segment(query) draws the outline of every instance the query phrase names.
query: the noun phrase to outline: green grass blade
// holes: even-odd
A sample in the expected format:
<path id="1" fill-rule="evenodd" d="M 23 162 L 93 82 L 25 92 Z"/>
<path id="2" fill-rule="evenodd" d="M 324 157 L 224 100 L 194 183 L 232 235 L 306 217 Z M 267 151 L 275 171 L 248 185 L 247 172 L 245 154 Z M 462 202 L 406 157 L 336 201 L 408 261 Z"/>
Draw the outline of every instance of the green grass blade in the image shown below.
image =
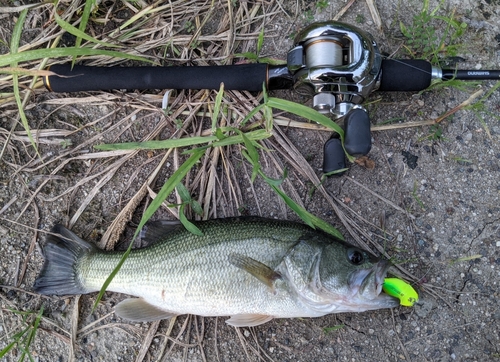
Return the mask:
<path id="1" fill-rule="evenodd" d="M 75 47 L 80 47 L 82 39 L 105 46 L 112 47 L 119 47 L 119 46 L 109 43 L 104 42 L 96 39 L 88 35 L 82 30 L 78 29 L 62 19 L 55 11 L 54 15 L 56 22 L 60 27 L 76 37 Z M 83 19 L 82 21 L 79 25 L 83 24 Z"/>
<path id="2" fill-rule="evenodd" d="M 116 51 L 86 48 L 66 47 L 67 48 L 38 49 L 17 53 L 10 52 L 10 54 L 0 55 L 0 67 L 7 66 L 13 63 L 23 62 L 47 58 L 55 58 L 71 56 L 100 55 L 118 58 L 142 61 L 150 63 L 154 62 L 142 56 L 137 56 Z"/>
<path id="3" fill-rule="evenodd" d="M 261 104 L 259 105 L 250 111 L 241 123 L 241 126 L 243 126 L 253 117 L 265 107 L 265 104 Z"/>
<path id="4" fill-rule="evenodd" d="M 211 147 L 219 147 L 242 143 L 244 142 L 242 134 L 224 137 L 216 136 L 207 136 L 189 137 L 178 139 L 174 139 L 158 141 L 134 142 L 110 144 L 104 144 L 93 146 L 99 150 L 147 150 L 176 148 L 191 146 L 212 142 Z M 256 141 L 265 139 L 271 137 L 272 134 L 262 129 L 257 130 L 245 133 L 246 137 L 249 141 Z M 221 131 L 235 130 L 233 128 L 222 128 Z M 188 150 L 183 153 L 192 153 L 196 150 Z"/>
<path id="5" fill-rule="evenodd" d="M 315 122 L 329 128 L 340 136 L 342 142 L 342 146 L 347 157 L 350 162 L 354 162 L 354 157 L 350 155 L 345 151 L 344 144 L 344 133 L 343 129 L 329 118 L 313 109 L 309 107 L 293 102 L 286 100 L 270 97 L 265 101 L 266 106 L 272 108 L 276 108 L 299 116 Z"/>
<path id="6" fill-rule="evenodd" d="M 199 228 L 190 221 L 187 218 L 184 213 L 185 208 L 185 204 L 182 204 L 179 209 L 179 219 L 182 224 L 186 229 L 187 230 L 192 233 L 199 236 L 203 236 L 203 234 Z"/>
<path id="7" fill-rule="evenodd" d="M 264 39 L 264 28 L 263 26 L 260 32 L 259 32 L 257 44 L 257 55 L 260 55 L 261 50 L 262 50 Z"/>
<path id="8" fill-rule="evenodd" d="M 243 58 L 248 59 L 246 60 L 251 60 L 255 62 L 258 60 L 258 55 L 254 53 L 250 52 L 246 52 L 244 53 L 238 53 L 234 54 L 234 57 Z"/>
<path id="9" fill-rule="evenodd" d="M 40 323 L 41 318 L 43 314 L 44 306 L 43 308 L 43 304 L 39 311 L 27 336 L 24 341 L 23 340 L 24 344 L 25 345 L 21 346 L 22 352 L 20 360 L 22 361 L 27 354 L 30 360 L 31 361 L 35 361 L 34 360 L 30 352 L 29 353 L 29 348 L 35 337 Z"/>
<path id="10" fill-rule="evenodd" d="M 239 135 L 230 136 L 221 140 L 216 141 L 212 143 L 212 147 L 219 147 L 231 145 L 236 144 L 240 144 L 244 142 L 241 134 Z M 257 130 L 245 133 L 248 140 L 253 141 L 263 140 L 272 136 L 272 134 L 263 129 Z"/>
<path id="11" fill-rule="evenodd" d="M 328 233 L 341 240 L 345 240 L 342 234 L 334 227 L 329 223 L 316 216 L 312 214 L 308 213 L 312 223 L 317 227 Z"/>
<path id="12" fill-rule="evenodd" d="M 246 148 L 246 152 L 242 154 L 249 160 L 252 165 L 252 169 L 251 182 L 253 183 L 260 169 L 259 156 L 259 154 L 257 150 L 252 141 L 249 140 L 244 133 L 240 133 Z"/>
<path id="13" fill-rule="evenodd" d="M 306 224 L 313 228 L 315 228 L 313 223 L 310 217 L 309 218 L 309 213 L 294 201 L 280 189 L 276 186 L 272 184 L 269 184 L 271 187 L 285 202 Z"/>
<path id="14" fill-rule="evenodd" d="M 17 341 L 12 341 L 5 347 L 0 351 L 0 358 L 4 357 L 5 355 L 9 353 L 9 352 L 17 343 Z"/>
<path id="15" fill-rule="evenodd" d="M 183 183 L 179 183 L 176 187 L 176 191 L 177 191 L 183 203 L 189 203 L 191 200 L 192 199 L 190 194 L 188 190 L 184 185 Z"/>
<path id="16" fill-rule="evenodd" d="M 324 115 L 309 107 L 291 101 L 275 98 L 270 96 L 265 103 L 270 107 L 279 109 L 302 117 L 320 124 L 331 129 L 340 135 L 343 142 L 344 132 L 340 126 Z"/>
<path id="17" fill-rule="evenodd" d="M 212 115 L 212 133 L 215 134 L 217 127 L 217 123 L 220 111 L 222 100 L 224 93 L 224 85 L 225 84 L 221 83 L 220 88 L 217 94 Z"/>
<path id="18" fill-rule="evenodd" d="M 273 65 L 286 65 L 287 63 L 285 60 L 272 58 L 266 57 L 259 57 L 258 60 L 259 63 L 261 63 Z"/>
<path id="19" fill-rule="evenodd" d="M 261 172 L 259 173 L 263 178 L 269 185 L 285 202 L 306 224 L 313 228 L 317 227 L 339 239 L 344 240 L 343 235 L 335 228 L 330 224 L 326 222 L 318 217 L 312 214 L 299 205 L 287 195 L 276 185 L 275 180 L 270 179 Z"/>
<path id="20" fill-rule="evenodd" d="M 147 222 L 175 188 L 186 175 L 189 171 L 199 160 L 205 153 L 204 149 L 197 150 L 179 167 L 163 186 L 146 210 L 143 215 L 128 248 L 125 252 L 115 268 L 105 281 L 97 297 L 93 307 L 94 311 L 110 283 L 118 272 L 132 250 L 133 241 Z"/>
<path id="21" fill-rule="evenodd" d="M 27 16 L 28 10 L 26 9 L 22 11 L 21 11 L 18 19 L 13 30 L 11 41 L 10 48 L 11 53 L 17 53 L 19 48 L 19 43 L 21 36 L 23 27 Z"/>
<path id="22" fill-rule="evenodd" d="M 20 118 L 24 128 L 28 136 L 29 140 L 35 151 L 37 155 L 41 158 L 36 144 L 31 132 L 28 122 L 27 118 L 24 111 L 20 94 L 19 85 L 19 80 L 17 74 L 13 74 L 13 91 L 16 102 L 18 109 Z M 13 32 L 11 40 L 10 48 L 11 54 L 18 54 L 19 44 L 22 32 L 22 29 L 26 19 L 28 11 L 28 9 L 24 9 L 19 15 L 18 21 L 16 23 Z M 17 68 L 18 64 L 17 60 L 10 63 L 12 68 Z"/>
<path id="23" fill-rule="evenodd" d="M 85 6 L 82 14 L 81 19 L 79 26 L 79 32 L 85 34 L 85 30 L 90 16 L 91 11 L 96 4 L 96 0 L 86 0 L 85 2 Z M 77 36 L 75 43 L 75 47 L 80 47 L 82 41 L 82 37 L 78 35 L 73 34 Z"/>
<path id="24" fill-rule="evenodd" d="M 108 144 L 103 144 L 94 146 L 94 148 L 101 150 L 145 150 L 166 149 L 180 147 L 185 147 L 207 143 L 218 140 L 217 136 L 198 136 L 196 137 L 189 137 L 178 139 L 173 139 L 157 141 L 135 142 L 124 143 Z"/>
<path id="25" fill-rule="evenodd" d="M 327 334 L 331 332 L 336 331 L 343 328 L 346 325 L 340 324 L 342 325 L 331 326 L 333 327 L 327 327 L 323 328 L 324 333 Z"/>

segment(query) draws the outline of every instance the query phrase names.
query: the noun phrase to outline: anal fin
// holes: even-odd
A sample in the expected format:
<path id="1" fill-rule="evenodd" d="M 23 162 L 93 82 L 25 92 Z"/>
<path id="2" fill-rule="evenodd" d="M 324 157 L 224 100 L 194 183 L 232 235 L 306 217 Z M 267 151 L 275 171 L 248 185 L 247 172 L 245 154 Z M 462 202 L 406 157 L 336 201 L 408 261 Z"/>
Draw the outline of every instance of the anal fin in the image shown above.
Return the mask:
<path id="1" fill-rule="evenodd" d="M 115 314 L 120 317 L 127 320 L 139 322 L 145 322 L 171 318 L 172 317 L 178 314 L 163 310 L 146 302 L 143 298 L 130 298 L 124 300 L 118 304 L 115 308 Z"/>
<path id="2" fill-rule="evenodd" d="M 233 315 L 230 319 L 226 320 L 227 324 L 237 327 L 246 327 L 257 326 L 261 324 L 265 323 L 273 319 L 273 316 L 256 314 L 239 314 L 237 315 Z"/>

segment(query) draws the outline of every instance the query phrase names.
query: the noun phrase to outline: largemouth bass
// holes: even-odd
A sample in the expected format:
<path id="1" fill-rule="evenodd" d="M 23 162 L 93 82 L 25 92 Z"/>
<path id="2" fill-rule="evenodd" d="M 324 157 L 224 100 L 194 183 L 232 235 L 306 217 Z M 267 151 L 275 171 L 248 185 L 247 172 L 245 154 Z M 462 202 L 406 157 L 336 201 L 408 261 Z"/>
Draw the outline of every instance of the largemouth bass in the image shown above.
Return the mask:
<path id="1" fill-rule="evenodd" d="M 300 223 L 252 217 L 241 217 L 194 222 L 204 236 L 192 234 L 180 225 L 169 222 L 152 222 L 146 228 L 144 240 L 153 244 L 141 249 L 134 248 L 106 290 L 140 297 L 123 300 L 114 310 L 118 316 L 135 321 L 147 321 L 170 318 L 175 315 L 190 314 L 205 316 L 232 316 L 225 322 L 234 326 L 255 326 L 276 318 L 317 317 L 332 313 L 365 311 L 399 306 L 398 300 L 382 292 L 382 285 L 390 264 L 387 260 L 377 260 L 367 252 Z M 124 253 L 101 251 L 62 226 L 57 224 L 47 238 L 43 250 L 45 262 L 34 287 L 37 292 L 47 295 L 83 294 L 98 291 L 117 264 Z"/>

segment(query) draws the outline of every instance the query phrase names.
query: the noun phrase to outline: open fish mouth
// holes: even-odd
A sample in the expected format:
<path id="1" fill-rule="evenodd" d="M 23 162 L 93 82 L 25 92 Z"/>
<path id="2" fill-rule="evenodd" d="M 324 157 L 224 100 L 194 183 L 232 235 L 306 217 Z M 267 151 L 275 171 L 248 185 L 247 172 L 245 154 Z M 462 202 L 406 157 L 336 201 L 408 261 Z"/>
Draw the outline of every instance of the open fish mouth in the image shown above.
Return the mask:
<path id="1" fill-rule="evenodd" d="M 350 285 L 354 293 L 363 298 L 369 300 L 373 300 L 377 298 L 381 298 L 385 299 L 387 297 L 394 299 L 396 299 L 382 292 L 382 287 L 388 271 L 392 264 L 386 260 L 379 260 L 372 268 L 359 270 L 352 275 Z"/>

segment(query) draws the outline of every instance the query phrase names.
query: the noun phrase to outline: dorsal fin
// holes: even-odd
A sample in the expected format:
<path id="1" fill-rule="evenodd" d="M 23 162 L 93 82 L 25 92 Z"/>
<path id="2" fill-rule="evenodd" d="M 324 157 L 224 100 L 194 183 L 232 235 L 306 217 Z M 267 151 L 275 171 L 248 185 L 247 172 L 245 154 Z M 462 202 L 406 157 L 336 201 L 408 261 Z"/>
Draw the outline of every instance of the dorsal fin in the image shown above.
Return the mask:
<path id="1" fill-rule="evenodd" d="M 166 238 L 166 236 L 172 233 L 184 228 L 180 221 L 176 220 L 157 220 L 153 221 L 147 222 L 140 232 L 138 237 L 140 240 L 142 245 L 148 246 Z"/>

